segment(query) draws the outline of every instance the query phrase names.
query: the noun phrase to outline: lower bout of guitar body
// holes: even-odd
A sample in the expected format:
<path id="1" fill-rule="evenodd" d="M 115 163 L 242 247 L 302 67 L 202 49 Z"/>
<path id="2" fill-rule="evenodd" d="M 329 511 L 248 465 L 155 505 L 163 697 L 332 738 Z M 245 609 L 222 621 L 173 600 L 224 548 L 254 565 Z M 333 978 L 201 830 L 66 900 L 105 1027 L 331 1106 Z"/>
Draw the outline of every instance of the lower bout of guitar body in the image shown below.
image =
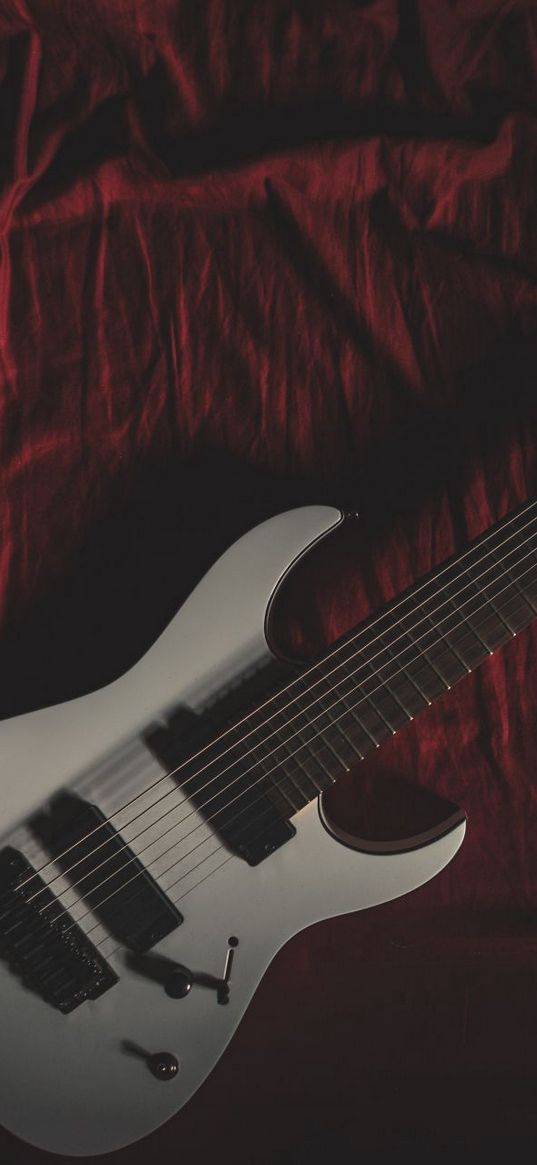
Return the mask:
<path id="1" fill-rule="evenodd" d="M 402 895 L 429 880 L 452 859 L 464 838 L 464 821 L 451 821 L 446 834 L 429 839 L 422 847 L 402 853 L 364 853 L 338 841 L 326 830 L 316 801 L 292 817 L 297 835 L 254 868 L 219 845 L 205 855 L 198 871 L 176 899 L 184 921 L 144 959 L 136 961 L 124 948 L 115 949 L 108 961 L 118 981 L 100 997 L 87 1001 L 65 1016 L 30 991 L 0 961 L 0 1021 L 3 1039 L 0 1066 L 0 1121 L 21 1138 L 52 1152 L 95 1156 L 128 1145 L 157 1128 L 187 1102 L 220 1058 L 274 954 L 293 934 L 325 917 L 367 908 Z M 146 694 L 149 683 L 154 694 L 153 715 L 180 697 L 195 703 L 191 693 L 201 685 L 188 674 L 188 645 L 197 644 L 197 672 L 231 679 L 236 668 L 268 651 L 264 635 L 266 610 L 289 564 L 336 524 L 340 515 L 323 507 L 313 507 L 273 519 L 243 538 L 213 568 L 145 660 L 107 690 L 118 725 L 118 738 L 147 720 Z M 61 716 L 68 723 L 93 711 L 78 700 L 60 708 L 19 718 L 17 733 L 0 733 L 1 765 L 18 764 L 35 772 L 35 748 L 41 755 L 45 775 L 51 731 L 61 771 Z M 187 976 L 183 997 L 171 997 L 166 970 L 180 967 Z M 93 703 L 97 738 L 101 716 L 106 738 L 105 715 L 98 694 L 82 698 Z M 26 759 L 17 755 L 27 718 L 32 751 Z M 175 656 L 185 673 L 178 682 L 179 664 L 172 670 L 167 661 Z M 41 798 L 55 791 L 51 780 L 38 792 Z M 12 795 L 12 823 L 16 825 L 16 805 Z M 97 759 L 89 754 L 82 759 L 86 765 Z M 138 720 L 131 715 L 138 699 Z M 225 993 L 216 985 L 227 979 Z"/>
<path id="2" fill-rule="evenodd" d="M 369 907 L 405 893 L 431 878 L 454 856 L 464 836 L 463 822 L 448 834 L 417 851 L 385 856 L 358 853 L 335 842 L 322 827 L 316 805 L 309 805 L 295 818 L 297 833 L 293 841 L 253 870 L 234 857 L 185 898 L 183 926 L 158 946 L 158 956 L 216 978 L 223 975 L 230 939 L 236 941 L 227 1004 L 219 1004 L 216 990 L 195 983 L 184 998 L 170 999 L 161 983 L 128 967 L 128 956 L 118 953 L 112 960 L 120 981 L 101 999 L 87 1002 L 69 1016 L 64 1016 L 18 986 L 17 980 L 2 971 L 2 1118 L 7 1127 L 49 1151 L 86 1155 L 111 1151 L 146 1135 L 183 1106 L 209 1073 L 227 1045 L 271 959 L 288 937 L 315 921 L 339 913 Z M 178 1071 L 171 1079 L 154 1078 L 144 1057 L 166 1051 L 178 1061 Z"/>

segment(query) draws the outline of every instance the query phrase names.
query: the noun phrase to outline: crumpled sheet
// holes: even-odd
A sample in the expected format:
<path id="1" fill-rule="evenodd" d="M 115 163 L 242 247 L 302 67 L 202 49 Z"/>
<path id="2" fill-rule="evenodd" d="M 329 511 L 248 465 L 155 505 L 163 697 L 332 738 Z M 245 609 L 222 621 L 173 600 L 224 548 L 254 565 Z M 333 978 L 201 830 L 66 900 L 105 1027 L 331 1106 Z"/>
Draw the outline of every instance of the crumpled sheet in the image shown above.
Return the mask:
<path id="1" fill-rule="evenodd" d="M 322 502 L 360 513 L 291 580 L 276 615 L 280 649 L 311 654 L 534 493 L 536 477 L 537 221 L 537 12 L 524 0 L 319 1 L 179 0 L 4 0 L 0 12 L 0 447 L 1 714 L 6 715 L 76 695 L 112 678 L 140 656 L 217 554 L 255 521 L 294 505 Z M 295 940 L 278 956 L 228 1053 L 188 1109 L 142 1147 L 113 1156 L 115 1161 L 146 1161 L 148 1152 L 181 1152 L 183 1160 L 284 1161 L 349 1160 L 366 1151 L 512 1148 L 536 1136 L 537 752 L 535 630 L 529 630 L 389 742 L 369 768 L 464 804 L 470 828 L 461 854 L 436 880 L 408 898 L 371 912 L 326 922 Z M 4 1137 L 6 1160 L 39 1162 L 43 1156 Z"/>

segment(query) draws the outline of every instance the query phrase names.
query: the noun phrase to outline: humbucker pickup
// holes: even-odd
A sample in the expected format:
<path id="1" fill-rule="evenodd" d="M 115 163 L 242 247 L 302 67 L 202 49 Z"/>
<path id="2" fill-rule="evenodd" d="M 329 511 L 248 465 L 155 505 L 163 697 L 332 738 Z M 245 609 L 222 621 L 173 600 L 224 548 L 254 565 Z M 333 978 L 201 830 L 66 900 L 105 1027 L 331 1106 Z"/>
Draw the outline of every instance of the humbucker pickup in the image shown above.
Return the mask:
<path id="1" fill-rule="evenodd" d="M 0 850 L 0 956 L 8 962 L 12 971 L 20 976 L 24 984 L 61 1012 L 69 1013 L 86 1000 L 98 998 L 118 981 L 118 977 L 79 926 L 64 909 L 43 880 L 19 851 L 9 846 Z"/>
<path id="2" fill-rule="evenodd" d="M 252 866 L 257 865 L 295 835 L 295 827 L 281 815 L 277 787 L 258 773 L 251 774 L 251 760 L 241 758 L 240 749 L 227 748 L 225 765 L 221 764 L 222 747 L 217 739 L 210 744 L 215 734 L 214 724 L 211 718 L 199 715 L 187 708 L 180 707 L 169 717 L 168 722 L 145 733 L 146 744 L 164 767 L 173 775 L 178 767 L 178 785 L 187 789 L 189 799 L 203 814 L 230 849 Z M 195 754 L 192 761 L 185 763 L 187 757 L 201 747 L 203 751 L 200 761 Z"/>
<path id="3" fill-rule="evenodd" d="M 30 820 L 30 828 L 71 881 L 73 887 L 115 938 L 136 953 L 146 952 L 183 922 L 183 916 L 99 808 L 68 791 L 56 795 L 46 808 Z"/>

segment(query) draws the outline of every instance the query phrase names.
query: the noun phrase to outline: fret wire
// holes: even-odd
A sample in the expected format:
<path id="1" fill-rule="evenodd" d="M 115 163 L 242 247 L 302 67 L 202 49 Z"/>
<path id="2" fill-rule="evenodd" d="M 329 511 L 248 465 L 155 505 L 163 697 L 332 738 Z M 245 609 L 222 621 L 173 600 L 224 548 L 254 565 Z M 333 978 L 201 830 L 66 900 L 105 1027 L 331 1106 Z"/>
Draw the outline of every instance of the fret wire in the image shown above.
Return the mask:
<path id="1" fill-rule="evenodd" d="M 353 709 L 348 709 L 354 720 L 367 737 L 370 737 L 370 735 L 365 727 L 361 722 L 359 718 Z M 360 760 L 364 760 L 365 755 L 356 744 L 355 748 Z M 348 697 L 345 693 L 341 698 L 343 703 L 348 707 Z M 346 668 L 343 661 L 340 666 L 347 672 Z"/>
<path id="2" fill-rule="evenodd" d="M 497 565 L 502 571 L 508 575 L 515 589 L 534 615 L 537 615 L 537 606 L 533 601 L 526 588 L 521 587 L 514 573 L 509 567 L 501 563 L 496 554 L 491 553 Z M 536 553 L 530 546 L 530 551 L 537 560 Z M 530 585 L 530 580 L 528 580 L 527 586 Z M 519 533 L 515 537 L 520 538 Z M 531 622 L 531 614 L 530 619 Z"/>
<path id="3" fill-rule="evenodd" d="M 312 738 L 309 740 L 304 738 L 303 731 L 301 728 L 297 727 L 295 713 L 294 735 L 298 737 L 302 742 L 302 747 L 308 747 L 311 742 Z M 332 784 L 334 783 L 334 779 L 324 764 L 319 760 L 318 755 L 315 755 L 316 762 L 323 773 L 325 778 Z M 320 748 L 327 747 L 332 751 L 326 740 L 322 739 L 316 741 Z M 315 778 L 314 783 L 318 793 L 323 792 L 323 785 L 317 786 L 317 781 Z"/>
<path id="4" fill-rule="evenodd" d="M 277 791 L 281 792 L 286 801 L 291 805 L 293 812 L 297 811 L 310 801 L 309 799 L 300 787 L 292 774 L 287 771 L 282 764 L 282 768 L 287 779 L 293 787 L 293 794 L 285 791 L 284 784 L 281 780 L 276 777 L 270 783 Z M 257 747 L 252 750 L 253 758 L 261 767 L 270 780 L 271 773 L 267 773 L 268 761 L 264 758 L 258 758 Z M 299 798 L 299 803 L 297 806 L 292 798 Z M 282 742 L 278 741 L 277 747 L 283 747 Z M 255 731 L 254 738 L 258 734 Z"/>
<path id="5" fill-rule="evenodd" d="M 430 706 L 432 702 L 424 689 L 418 681 L 414 677 L 410 672 L 407 672 L 410 681 L 416 689 L 419 695 L 425 700 L 427 705 Z"/>
<path id="6" fill-rule="evenodd" d="M 372 731 L 364 724 L 354 708 L 350 708 L 349 711 L 362 730 L 371 742 L 376 748 L 380 747 L 380 743 L 376 738 Z M 388 722 L 383 714 L 377 707 L 377 701 L 374 701 L 370 695 L 366 694 L 363 701 L 367 701 L 376 713 L 379 719 L 383 721 L 393 734 L 394 730 Z M 355 680 L 355 673 L 353 670 L 349 671 L 347 664 L 351 661 L 347 660 L 342 660 L 341 666 L 351 680 Z M 363 652 L 360 650 L 356 652 L 363 660 Z M 344 702 L 348 704 L 348 694 Z M 367 661 L 367 667 L 371 666 Z M 371 678 L 366 676 L 365 679 Z"/>
<path id="7" fill-rule="evenodd" d="M 299 759 L 299 752 L 295 752 L 292 756 L 288 743 L 280 741 L 277 747 L 285 748 L 287 758 L 298 762 L 303 769 L 305 777 L 307 782 L 314 787 L 314 798 L 323 788 L 322 783 L 319 782 L 319 778 L 309 771 Z M 324 767 L 319 761 L 309 746 L 309 742 L 305 740 L 300 730 L 296 729 L 295 735 L 297 735 L 302 742 L 303 747 L 306 749 L 306 760 L 313 761 L 313 763 L 326 777 Z M 302 795 L 306 797 L 306 804 L 312 799 L 310 789 L 306 792 L 302 791 Z M 285 728 L 285 723 L 280 727 Z"/>
<path id="8" fill-rule="evenodd" d="M 452 652 L 462 665 L 466 672 L 470 672 L 471 670 L 457 649 L 448 637 L 450 632 L 440 632 L 439 635 L 442 640 L 444 640 L 448 648 Z M 432 627 L 433 632 L 438 632 L 437 628 L 432 621 L 430 615 L 425 610 L 422 603 L 417 603 L 420 609 Z"/>
<path id="9" fill-rule="evenodd" d="M 470 629 L 479 641 L 486 652 L 490 653 L 491 649 L 490 646 L 484 639 L 480 633 L 473 625 L 471 621 L 471 615 L 469 616 L 464 613 L 464 603 L 468 600 L 464 600 L 458 607 L 454 599 L 448 593 L 448 599 L 452 606 L 454 611 L 458 615 L 462 615 L 463 620 L 467 623 Z M 479 595 L 476 582 L 471 577 L 469 573 L 469 568 L 464 572 L 469 580 L 468 586 L 472 586 L 477 591 L 477 595 L 474 593 L 470 598 L 476 597 Z M 484 587 L 482 592 L 486 600 L 492 606 L 488 595 Z M 501 621 L 504 622 L 503 618 Z"/>
<path id="10" fill-rule="evenodd" d="M 496 567 L 501 571 L 500 577 L 494 577 L 483 591 L 487 600 L 494 609 L 497 617 L 506 629 L 508 637 L 512 637 L 531 622 L 533 615 L 533 609 L 524 592 L 518 585 L 511 571 L 493 555 Z M 510 581 L 507 585 L 503 584 L 500 589 L 498 602 L 492 589 L 507 575 Z M 520 596 L 524 605 L 525 611 L 520 604 Z"/>
<path id="11" fill-rule="evenodd" d="M 379 694 L 375 700 L 371 693 L 366 696 L 367 705 L 381 722 L 382 729 L 386 727 L 392 736 L 401 725 L 397 725 L 396 721 L 391 720 L 391 711 L 388 715 L 382 706 L 382 697 L 387 698 L 391 705 L 394 705 L 396 713 L 403 711 L 404 718 L 408 720 L 408 715 L 402 705 L 401 700 L 397 700 L 387 683 L 382 682 L 380 687 Z M 353 651 L 353 657 L 359 658 L 358 670 L 352 665 L 351 659 L 344 659 L 341 664 L 346 672 L 348 677 L 355 681 L 355 671 L 365 668 L 370 672 L 363 679 L 363 684 L 377 675 L 381 677 L 383 669 L 388 667 L 389 661 L 381 664 L 377 663 L 376 670 L 366 657 L 366 651 L 369 644 Z M 379 742 L 360 721 L 362 727 L 376 746 Z M 382 732 L 381 741 L 385 738 Z M 381 653 L 375 651 L 375 656 Z"/>
<path id="12" fill-rule="evenodd" d="M 337 762 L 345 771 L 349 772 L 349 767 L 342 759 L 335 747 L 327 737 L 326 734 L 326 729 L 319 728 L 318 732 L 322 738 L 322 742 L 325 748 L 327 748 Z M 333 784 L 335 780 L 327 770 L 326 775 Z M 310 725 L 311 721 L 308 717 Z"/>
<path id="13" fill-rule="evenodd" d="M 374 700 L 372 696 L 368 696 L 367 698 L 370 705 L 373 708 L 380 720 L 382 720 L 388 729 L 391 735 L 395 736 L 397 729 L 390 721 L 387 715 L 383 713 L 379 700 Z M 363 651 L 359 650 L 356 654 L 360 656 L 361 661 L 363 662 Z M 370 668 L 370 664 L 366 661 L 368 668 Z"/>
<path id="14" fill-rule="evenodd" d="M 383 679 L 382 673 L 397 658 L 393 656 L 378 668 L 376 672 L 365 677 L 365 682 L 369 679 L 380 679 L 381 683 L 379 695 L 383 693 L 402 711 L 406 722 L 409 718 L 409 714 L 401 701 L 397 701 L 390 680 L 397 680 L 397 676 L 389 676 Z M 394 735 L 402 725 L 396 724 L 390 720 L 383 709 L 381 699 L 377 699 L 364 688 L 364 700 L 376 714 L 390 734 Z M 413 667 L 424 658 L 425 666 L 430 667 L 437 676 L 440 682 L 442 692 L 447 690 L 445 678 L 423 653 L 409 635 L 411 640 L 410 647 L 417 647 L 419 654 L 414 656 L 410 663 Z M 351 680 L 355 679 L 354 671 L 350 669 L 350 660 L 343 660 L 340 666 Z M 379 741 L 363 722 L 359 720 L 360 726 L 364 729 L 372 743 L 379 747 Z M 430 701 L 424 693 L 422 697 L 428 705 Z M 361 660 L 364 660 L 364 652 L 360 650 L 359 655 Z M 412 685 L 420 692 L 421 684 Z M 372 668 L 366 659 L 365 666 Z"/>
<path id="15" fill-rule="evenodd" d="M 366 726 L 362 724 L 358 714 L 351 712 L 354 721 L 359 727 L 364 735 L 371 741 L 376 744 L 376 742 L 367 730 Z M 337 669 L 345 672 L 346 677 L 348 677 L 348 672 L 345 659 L 342 658 Z M 361 761 L 362 761 L 366 754 L 361 752 L 361 750 L 356 743 L 354 747 Z M 347 693 L 341 693 L 341 703 L 347 705 Z M 339 684 L 337 686 L 342 683 L 346 683 L 346 680 L 339 680 Z"/>
<path id="16" fill-rule="evenodd" d="M 348 764 L 343 760 L 335 747 L 331 742 L 326 735 L 326 729 L 320 728 L 319 730 L 325 747 L 328 748 L 335 758 L 343 767 L 345 771 L 349 771 Z M 342 732 L 338 725 L 333 724 L 329 716 L 328 712 L 323 713 L 329 718 L 329 726 L 337 729 L 350 746 L 353 752 L 355 751 L 354 747 L 344 732 Z M 309 710 L 301 709 L 301 713 L 307 720 L 309 727 L 311 724 L 311 717 L 309 714 Z M 329 779 L 333 782 L 334 778 L 333 779 L 328 772 Z M 331 692 L 336 689 L 329 689 Z"/>
<path id="17" fill-rule="evenodd" d="M 356 744 L 342 726 L 338 722 L 334 723 L 328 710 L 326 714 L 329 719 L 329 723 L 328 728 L 337 731 L 354 754 L 360 759 L 364 759 L 363 755 Z M 328 691 L 324 691 L 324 695 L 331 695 L 335 689 L 329 686 Z M 343 702 L 347 704 L 347 697 L 344 693 L 342 697 Z M 347 762 L 342 761 L 345 765 L 348 768 Z M 363 730 L 360 720 L 357 720 Z M 326 680 L 321 681 L 326 684 Z"/>
<path id="18" fill-rule="evenodd" d="M 498 604 L 494 600 L 494 596 L 489 592 L 495 581 L 493 577 L 490 582 L 485 586 L 479 586 L 479 580 L 471 579 L 475 592 L 475 597 L 484 597 L 491 607 L 495 615 L 503 625 L 509 636 L 513 635 L 514 629 L 504 616 Z M 508 596 L 503 593 L 502 598 L 504 604 L 509 601 Z M 491 644 L 484 644 L 489 652 L 491 651 Z M 490 575 L 490 566 L 486 574 Z M 495 555 L 493 554 L 494 561 L 497 563 Z M 492 650 L 494 650 L 496 645 L 492 645 Z M 505 568 L 502 565 L 502 572 Z M 502 588 L 504 592 L 506 588 Z"/>
<path id="19" fill-rule="evenodd" d="M 525 595 L 525 591 L 531 588 L 535 591 L 537 587 L 537 573 L 533 578 L 525 576 L 524 587 L 521 592 Z M 537 551 L 534 546 L 531 545 L 531 539 L 536 536 L 532 534 L 526 541 L 529 546 L 530 552 L 537 564 Z M 520 548 L 520 533 L 517 533 L 516 537 Z M 527 550 L 527 546 L 523 549 Z"/>
<path id="20" fill-rule="evenodd" d="M 430 704 L 430 700 L 426 697 L 419 686 L 414 680 L 408 669 L 410 664 L 402 664 L 402 670 L 405 678 L 407 678 L 421 698 L 425 699 L 427 704 Z M 414 717 L 415 713 L 411 712 L 390 685 L 388 689 L 403 711 L 411 721 Z M 384 635 L 379 636 L 381 642 L 389 653 L 392 660 L 397 659 L 397 655 L 394 655 L 391 645 L 386 645 Z M 393 629 L 398 630 L 396 624 Z M 403 654 L 406 649 L 403 648 Z"/>
<path id="21" fill-rule="evenodd" d="M 302 769 L 307 782 L 314 785 L 315 795 L 321 790 L 318 785 L 314 774 L 308 771 L 308 767 L 307 763 L 310 758 L 322 769 L 309 749 L 308 750 L 305 758 L 298 755 L 290 756 L 291 751 L 287 742 L 280 739 L 278 730 L 277 734 L 278 744 L 277 748 L 283 748 L 286 755 L 286 761 L 290 760 Z M 301 786 L 291 773 L 289 773 L 285 766 L 285 762 L 281 762 L 283 770 L 299 790 L 302 796 L 306 798 L 306 804 L 311 800 L 310 791 L 305 792 Z M 287 727 L 285 721 L 281 728 Z"/>
<path id="22" fill-rule="evenodd" d="M 320 754 L 325 746 L 324 741 L 306 736 L 305 729 L 309 727 L 309 721 L 305 714 L 301 704 L 300 690 L 303 686 L 304 681 L 299 674 L 295 680 L 295 685 L 298 692 L 295 702 L 294 722 L 296 731 L 295 735 L 302 741 L 302 751 L 306 756 L 309 767 L 307 778 L 314 787 L 314 797 L 332 785 L 334 781 L 324 759 Z M 307 722 L 305 726 L 299 724 L 301 715 Z M 284 713 L 280 713 L 284 718 L 283 728 L 286 724 Z M 313 798 L 308 794 L 308 802 Z M 301 754 L 297 752 L 295 759 Z"/>
<path id="23" fill-rule="evenodd" d="M 424 616 L 424 620 L 428 621 L 430 625 L 430 632 L 432 635 L 437 634 L 437 640 L 431 644 L 431 648 L 438 647 L 444 651 L 448 651 L 462 666 L 467 673 L 468 667 L 449 639 L 444 631 L 438 631 L 431 618 L 423 606 L 423 603 L 419 602 L 418 606 Z M 446 678 L 443 673 L 439 672 L 439 678 L 450 690 L 455 679 L 459 678 L 456 671 L 451 681 Z M 421 649 L 413 636 L 418 651 Z M 429 656 L 431 650 L 429 648 Z"/>
<path id="24" fill-rule="evenodd" d="M 513 628 L 511 627 L 498 608 L 495 603 L 494 600 L 487 595 L 488 600 L 493 609 L 495 613 L 509 633 L 513 635 Z"/>
<path id="25" fill-rule="evenodd" d="M 250 750 L 255 763 L 261 766 L 268 778 L 269 786 L 282 793 L 283 797 L 288 801 L 294 812 L 308 804 L 311 798 L 309 789 L 305 792 L 292 775 L 283 768 L 286 777 L 291 783 L 303 803 L 296 806 L 289 793 L 266 773 L 267 759 L 259 754 L 259 749 L 263 747 L 264 741 L 259 739 L 260 728 L 251 729 L 251 721 L 248 717 L 245 722 L 250 729 L 251 737 L 258 740 L 256 747 Z M 283 749 L 289 756 L 289 748 L 285 741 L 281 741 L 279 734 L 280 730 L 275 728 L 274 733 L 277 741 L 276 750 Z M 305 769 L 305 779 L 316 785 Z M 302 759 L 297 757 L 296 762 L 299 767 L 303 768 Z"/>
<path id="26" fill-rule="evenodd" d="M 514 579 L 513 582 L 519 592 L 521 596 L 532 611 L 533 615 L 537 615 L 537 607 L 534 603 L 530 596 L 521 591 L 518 585 Z"/>
<path id="27" fill-rule="evenodd" d="M 386 663 L 382 664 L 381 668 L 377 671 L 376 675 L 368 676 L 367 679 L 380 679 L 383 689 L 387 691 L 390 697 L 393 697 L 393 687 L 389 686 L 398 677 L 393 673 L 382 680 L 382 672 L 388 668 L 389 668 L 390 663 L 397 662 L 395 657 L 392 659 Z M 410 664 L 414 665 L 423 661 L 422 666 L 433 666 L 430 662 L 429 655 L 424 654 L 415 642 L 412 643 L 412 647 L 416 647 L 418 651 L 418 654 L 411 658 Z M 432 668 L 438 677 L 440 684 L 443 685 L 443 691 L 447 691 L 448 689 L 445 678 L 436 668 Z M 363 701 L 373 704 L 372 696 L 363 688 Z M 443 641 L 443 636 L 439 635 L 440 644 L 444 651 L 451 651 L 451 647 L 440 641 Z M 392 726 L 383 715 L 382 718 L 392 734 L 398 730 Z M 346 698 L 339 693 L 338 694 L 337 700 L 347 705 L 349 692 Z M 368 733 L 369 736 L 376 745 L 377 742 L 372 734 Z M 404 708 L 404 713 L 409 719 L 409 714 Z M 360 725 L 367 731 L 367 727 L 365 725 Z M 354 677 L 351 672 L 349 678 L 353 679 Z M 337 684 L 334 687 L 334 692 L 337 691 Z M 345 665 L 345 669 L 348 676 L 348 670 Z M 465 664 L 465 672 L 467 670 Z M 402 706 L 400 701 L 400 706 Z"/>
<path id="28" fill-rule="evenodd" d="M 501 567 L 509 576 L 514 586 L 522 598 L 530 608 L 534 615 L 537 615 L 537 605 L 533 603 L 532 599 L 521 587 L 516 577 L 508 567 Z M 496 554 L 492 552 L 492 555 L 498 565 L 501 566 L 500 562 L 497 558 Z"/>
<path id="29" fill-rule="evenodd" d="M 454 617 L 457 621 L 452 628 L 447 628 L 443 634 L 451 649 L 465 668 L 467 673 L 471 673 L 473 667 L 482 662 L 483 656 L 483 650 L 489 655 L 490 645 L 486 643 L 481 634 L 473 628 L 472 616 L 476 612 L 465 613 L 465 607 L 476 595 L 470 595 L 461 602 L 457 603 L 456 597 L 451 596 L 448 589 L 451 583 L 446 583 L 443 588 L 445 599 L 443 606 L 451 605 L 451 611 L 442 616 L 442 622 Z M 468 639 L 468 654 L 477 649 L 478 654 L 475 660 L 470 664 L 457 645 L 466 635 Z M 463 586 L 463 591 L 468 589 L 470 581 Z M 469 636 L 473 637 L 473 643 Z"/>
<path id="30" fill-rule="evenodd" d="M 314 762 L 321 771 L 324 779 L 325 777 L 332 785 L 334 780 L 323 762 L 322 763 L 317 754 L 311 747 L 312 739 L 304 737 L 304 728 L 297 723 L 297 715 L 295 711 L 294 722 L 295 734 L 302 742 L 302 746 L 308 749 Z M 316 777 L 309 777 L 316 787 L 316 794 L 323 791 L 323 785 L 318 785 Z M 298 707 L 300 716 L 305 716 L 305 712 L 300 706 L 300 696 L 296 700 Z M 317 742 L 322 747 L 326 747 L 327 743 L 322 740 Z M 302 682 L 299 676 L 298 685 Z M 309 727 L 309 719 L 306 726 Z"/>
<path id="31" fill-rule="evenodd" d="M 432 659 L 428 650 L 422 650 L 422 655 L 437 676 L 444 689 L 444 691 L 451 690 L 451 685 L 440 671 Z M 413 644 L 419 649 L 419 645 L 416 641 L 416 637 L 412 634 L 413 629 L 405 628 L 405 632 Z"/>
<path id="32" fill-rule="evenodd" d="M 258 751 L 261 741 L 257 745 L 250 749 L 251 756 L 255 764 L 264 772 L 267 779 L 267 793 L 269 796 L 272 789 L 280 793 L 289 804 L 295 813 L 297 808 L 289 794 L 281 785 L 277 785 L 266 770 L 267 759 L 261 756 Z M 258 729 L 251 729 L 250 719 L 246 717 L 245 722 L 250 730 L 250 737 L 255 741 L 259 731 Z"/>

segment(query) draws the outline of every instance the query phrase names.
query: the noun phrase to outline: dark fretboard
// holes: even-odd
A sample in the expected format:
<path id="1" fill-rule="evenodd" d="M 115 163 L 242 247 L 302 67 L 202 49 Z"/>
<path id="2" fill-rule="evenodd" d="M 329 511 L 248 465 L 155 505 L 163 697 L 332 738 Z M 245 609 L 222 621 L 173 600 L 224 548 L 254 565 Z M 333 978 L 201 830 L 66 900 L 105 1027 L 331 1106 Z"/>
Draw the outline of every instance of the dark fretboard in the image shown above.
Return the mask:
<path id="1" fill-rule="evenodd" d="M 283 809 L 291 814 L 333 783 L 335 779 L 407 722 L 531 622 L 537 614 L 537 503 L 526 505 L 480 537 L 467 551 L 449 560 L 335 645 L 318 662 L 252 712 L 233 735 L 239 754 L 250 759 L 253 782 L 263 774 L 277 791 Z"/>

